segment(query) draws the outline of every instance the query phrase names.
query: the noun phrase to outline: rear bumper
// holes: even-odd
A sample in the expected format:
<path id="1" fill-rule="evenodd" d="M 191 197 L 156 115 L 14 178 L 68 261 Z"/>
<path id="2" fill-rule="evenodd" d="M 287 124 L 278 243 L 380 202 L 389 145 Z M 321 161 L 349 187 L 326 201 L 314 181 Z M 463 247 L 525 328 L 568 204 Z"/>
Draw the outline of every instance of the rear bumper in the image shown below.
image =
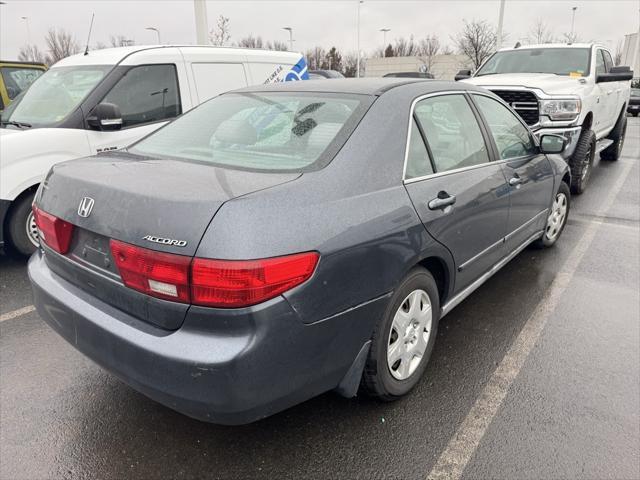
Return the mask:
<path id="1" fill-rule="evenodd" d="M 7 213 L 11 204 L 11 201 L 3 199 L 0 199 L 0 248 L 4 247 L 4 226 L 6 218 Z"/>
<path id="2" fill-rule="evenodd" d="M 546 128 L 542 128 L 534 132 L 539 139 L 541 135 L 548 134 L 563 135 L 567 140 L 567 145 L 561 156 L 567 161 L 574 153 L 581 131 L 582 127 L 578 126 L 579 127 L 566 127 Z"/>
<path id="3" fill-rule="evenodd" d="M 308 325 L 302 322 L 286 300 L 280 297 L 250 309 L 227 310 L 191 307 L 183 325 L 176 331 L 166 331 L 140 321 L 102 302 L 59 277 L 49 269 L 43 254 L 39 249 L 30 259 L 28 269 L 34 293 L 34 302 L 40 315 L 47 324 L 81 352 L 140 392 L 172 409 L 201 420 L 223 424 L 241 424 L 255 421 L 338 386 L 361 349 L 370 337 L 374 324 L 386 305 L 387 295 L 322 321 Z"/>

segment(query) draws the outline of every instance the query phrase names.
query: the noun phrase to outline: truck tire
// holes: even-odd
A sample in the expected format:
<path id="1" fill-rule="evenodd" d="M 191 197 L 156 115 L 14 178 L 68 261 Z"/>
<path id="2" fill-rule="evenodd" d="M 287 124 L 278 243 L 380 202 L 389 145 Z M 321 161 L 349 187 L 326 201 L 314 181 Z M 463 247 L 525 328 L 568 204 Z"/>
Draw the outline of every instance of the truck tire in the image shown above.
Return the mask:
<path id="1" fill-rule="evenodd" d="M 375 327 L 361 382 L 363 392 L 384 401 L 393 401 L 408 393 L 418 382 L 425 370 L 436 339 L 440 310 L 438 289 L 435 280 L 429 271 L 421 267 L 412 269 L 394 293 L 385 312 Z"/>
<path id="2" fill-rule="evenodd" d="M 31 192 L 16 200 L 10 212 L 8 220 L 8 242 L 13 249 L 19 254 L 27 256 L 32 254 L 37 248 L 37 235 L 35 228 L 31 206 L 36 192 Z"/>
<path id="3" fill-rule="evenodd" d="M 601 152 L 601 159 L 609 161 L 617 161 L 621 154 L 623 148 L 627 126 L 627 120 L 626 115 L 622 114 L 619 118 L 614 127 L 607 138 L 614 141 L 612 144 Z"/>
<path id="4" fill-rule="evenodd" d="M 571 192 L 575 194 L 582 194 L 586 189 L 587 184 L 591 174 L 595 154 L 596 142 L 596 138 L 595 133 L 591 130 L 583 130 L 578 140 L 576 148 L 568 162 L 571 170 Z"/>

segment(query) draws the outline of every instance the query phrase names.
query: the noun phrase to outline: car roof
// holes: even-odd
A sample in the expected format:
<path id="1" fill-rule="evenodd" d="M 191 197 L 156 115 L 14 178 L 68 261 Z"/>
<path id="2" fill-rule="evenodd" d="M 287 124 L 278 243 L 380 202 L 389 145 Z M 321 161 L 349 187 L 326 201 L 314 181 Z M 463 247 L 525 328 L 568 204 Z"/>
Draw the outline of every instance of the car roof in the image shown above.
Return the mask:
<path id="1" fill-rule="evenodd" d="M 598 44 L 590 43 L 573 43 L 569 44 L 565 43 L 549 43 L 547 44 L 540 44 L 522 45 L 518 47 L 512 47 L 502 48 L 498 51 L 528 50 L 529 49 L 556 49 L 560 48 L 565 49 L 579 49 L 590 48 L 593 46 L 601 47 L 602 48 L 607 48 Z"/>
<path id="2" fill-rule="evenodd" d="M 484 90 L 471 84 L 449 81 L 441 81 L 415 78 L 379 77 L 371 77 L 367 78 L 349 78 L 333 79 L 329 82 L 324 80 L 308 80 L 293 82 L 283 82 L 271 84 L 252 86 L 232 91 L 235 92 L 274 92 L 278 91 L 301 92 L 357 94 L 378 96 L 389 90 L 405 86 L 413 85 L 420 88 L 425 94 L 448 90 Z"/>
<path id="3" fill-rule="evenodd" d="M 169 49 L 176 48 L 181 49 L 182 53 L 191 53 L 197 50 L 206 52 L 209 51 L 213 54 L 220 55 L 258 57 L 265 54 L 286 57 L 299 57 L 301 54 L 294 52 L 288 52 L 274 51 L 263 49 L 255 49 L 231 47 L 226 47 L 199 45 L 184 45 L 177 44 L 173 45 L 140 45 L 124 47 L 119 47 L 99 49 L 94 50 L 90 49 L 87 55 L 80 53 L 63 58 L 52 67 L 61 67 L 81 65 L 117 65 L 126 58 L 134 54 L 153 51 L 158 52 L 163 49 Z"/>

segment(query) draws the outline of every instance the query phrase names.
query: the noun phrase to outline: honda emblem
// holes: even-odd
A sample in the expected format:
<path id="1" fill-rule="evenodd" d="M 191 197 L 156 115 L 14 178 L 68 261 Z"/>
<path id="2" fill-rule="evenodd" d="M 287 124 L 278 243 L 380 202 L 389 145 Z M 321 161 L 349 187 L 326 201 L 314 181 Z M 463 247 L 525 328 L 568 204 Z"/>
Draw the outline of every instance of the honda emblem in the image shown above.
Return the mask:
<path id="1" fill-rule="evenodd" d="M 87 218 L 91 213 L 94 203 L 94 199 L 93 199 L 89 197 L 83 197 L 79 205 L 78 210 L 78 214 L 80 217 Z"/>

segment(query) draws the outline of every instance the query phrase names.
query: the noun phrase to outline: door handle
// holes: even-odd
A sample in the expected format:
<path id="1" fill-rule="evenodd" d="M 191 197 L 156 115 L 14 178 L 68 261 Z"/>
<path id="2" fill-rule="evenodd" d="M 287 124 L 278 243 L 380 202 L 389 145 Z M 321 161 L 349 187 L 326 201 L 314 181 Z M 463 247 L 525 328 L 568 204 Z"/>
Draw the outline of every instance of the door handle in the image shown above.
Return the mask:
<path id="1" fill-rule="evenodd" d="M 517 186 L 522 184 L 523 183 L 523 179 L 522 178 L 518 176 L 513 176 L 509 181 L 509 185 L 512 186 Z"/>
<path id="2" fill-rule="evenodd" d="M 455 204 L 456 200 L 456 195 L 450 195 L 444 191 L 439 192 L 437 197 L 433 199 L 428 202 L 428 208 L 431 210 L 445 209 L 447 207 Z"/>

